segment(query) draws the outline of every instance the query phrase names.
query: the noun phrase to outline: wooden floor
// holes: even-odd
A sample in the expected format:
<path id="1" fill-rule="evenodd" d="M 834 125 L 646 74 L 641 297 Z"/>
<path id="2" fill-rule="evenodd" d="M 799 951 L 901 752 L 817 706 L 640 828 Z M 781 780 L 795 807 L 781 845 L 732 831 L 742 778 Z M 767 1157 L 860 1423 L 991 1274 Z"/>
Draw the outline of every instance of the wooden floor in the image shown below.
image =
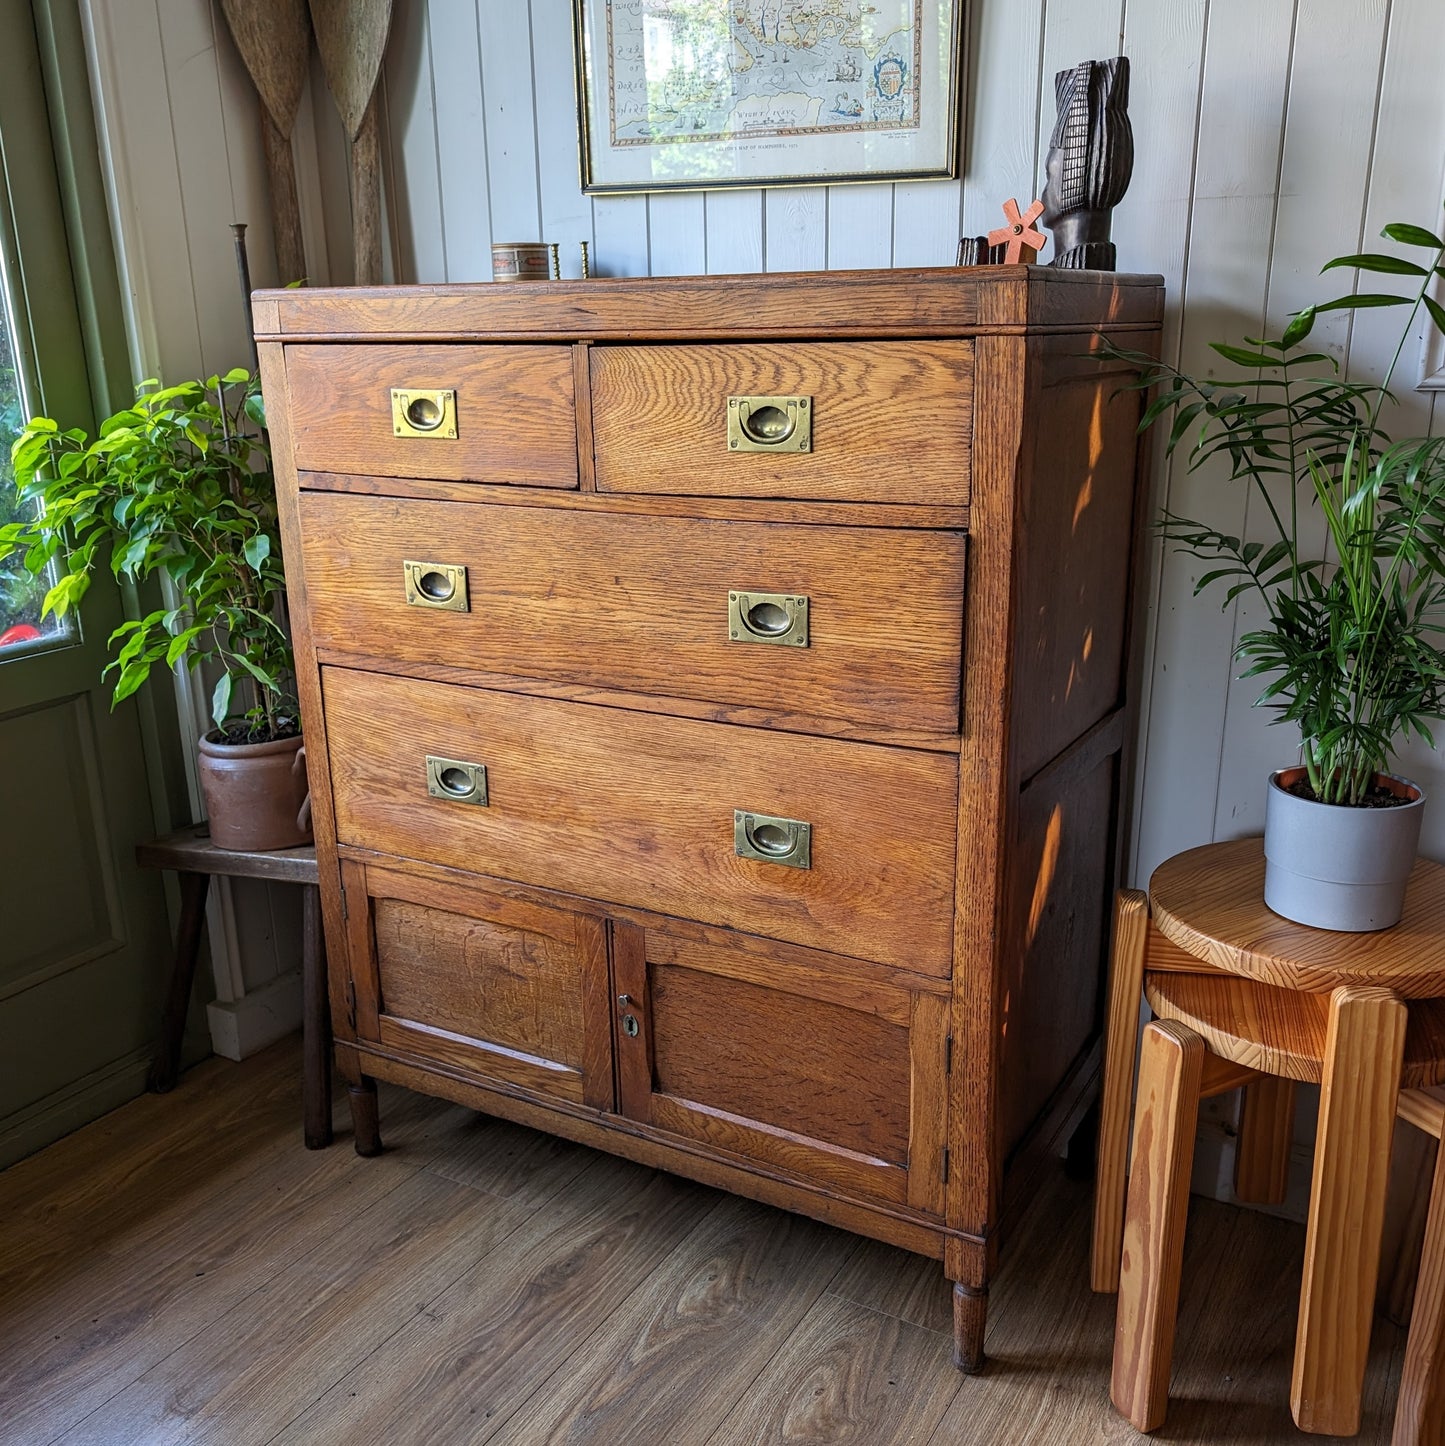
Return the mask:
<path id="1" fill-rule="evenodd" d="M 7 1443 L 284 1443 L 288 1446 L 575 1442 L 715 1446 L 746 1442 L 953 1443 L 1089 1443 L 1140 1440 L 1106 1403 L 1113 1302 L 1087 1290 L 1088 1188 L 1058 1175 L 1025 1213 L 992 1299 L 987 1375 L 964 1379 L 948 1365 L 948 1294 L 936 1265 L 804 1220 L 429 1099 L 382 1090 L 383 1157 L 355 1157 L 342 1108 L 336 1145 L 316 1154 L 300 1148 L 299 1047 L 290 1041 L 241 1066 L 214 1060 L 188 1073 L 174 1095 L 142 1098 L 0 1176 L 0 1439 Z M 1286 1397 L 1303 1229 L 1211 1202 L 1194 1202 L 1171 1414 L 1159 1441 L 1225 1443 L 1296 1442 Z M 1387 1442 L 1403 1334 L 1377 1321 L 1361 1442 Z"/>

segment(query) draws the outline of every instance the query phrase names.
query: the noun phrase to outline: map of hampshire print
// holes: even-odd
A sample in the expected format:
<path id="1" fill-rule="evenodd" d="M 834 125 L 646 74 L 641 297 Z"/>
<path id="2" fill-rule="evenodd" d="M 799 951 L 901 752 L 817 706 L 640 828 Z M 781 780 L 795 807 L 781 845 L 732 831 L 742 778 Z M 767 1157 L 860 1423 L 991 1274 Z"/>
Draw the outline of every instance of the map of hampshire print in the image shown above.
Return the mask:
<path id="1" fill-rule="evenodd" d="M 924 0 L 627 0 L 608 0 L 606 26 L 610 139 L 618 147 L 832 134 L 873 130 L 906 131 L 919 127 L 919 83 Z"/>

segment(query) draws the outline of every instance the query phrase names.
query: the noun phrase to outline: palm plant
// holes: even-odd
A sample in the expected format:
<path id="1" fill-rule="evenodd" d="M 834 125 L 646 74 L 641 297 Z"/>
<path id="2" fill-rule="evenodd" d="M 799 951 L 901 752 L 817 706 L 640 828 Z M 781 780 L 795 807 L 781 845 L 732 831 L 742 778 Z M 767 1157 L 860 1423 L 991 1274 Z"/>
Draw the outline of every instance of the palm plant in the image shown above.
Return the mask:
<path id="1" fill-rule="evenodd" d="M 1278 338 L 1246 339 L 1246 345 L 1212 344 L 1240 373 L 1226 380 L 1201 380 L 1139 353 L 1108 349 L 1139 368 L 1135 388 L 1159 388 L 1141 418 L 1140 431 L 1170 417 L 1166 454 L 1186 446 L 1191 471 L 1218 456 L 1228 460 L 1231 480 L 1245 480 L 1265 504 L 1271 536 L 1249 542 L 1167 511 L 1160 530 L 1180 551 L 1216 564 L 1201 575 L 1194 592 L 1222 583 L 1225 606 L 1242 593 L 1255 592 L 1264 603 L 1265 622 L 1240 637 L 1234 656 L 1247 665 L 1241 676 L 1269 678 L 1256 704 L 1277 709 L 1275 721 L 1297 725 L 1310 788 L 1324 802 L 1361 805 L 1398 741 L 1413 733 L 1434 746 L 1428 723 L 1445 715 L 1445 654 L 1438 645 L 1445 599 L 1445 438 L 1392 439 L 1384 426 L 1392 378 L 1422 309 L 1435 327 L 1445 332 L 1445 309 L 1428 293 L 1436 277 L 1445 275 L 1445 241 L 1418 225 L 1391 224 L 1381 234 L 1422 254 L 1420 260 L 1373 252 L 1336 257 L 1324 266 L 1406 279 L 1414 294 L 1360 290 L 1299 312 Z M 1306 346 L 1320 313 L 1401 307 L 1406 318 L 1389 367 L 1380 381 L 1349 381 L 1329 354 Z M 1302 556 L 1301 497 L 1317 502 L 1329 540 L 1322 556 Z"/>

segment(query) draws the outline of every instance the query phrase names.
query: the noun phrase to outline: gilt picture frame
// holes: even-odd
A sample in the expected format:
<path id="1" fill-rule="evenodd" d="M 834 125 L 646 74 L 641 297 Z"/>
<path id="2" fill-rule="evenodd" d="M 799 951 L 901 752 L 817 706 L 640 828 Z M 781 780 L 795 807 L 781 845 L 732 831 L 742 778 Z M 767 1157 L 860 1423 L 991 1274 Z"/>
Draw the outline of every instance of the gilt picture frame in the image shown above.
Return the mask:
<path id="1" fill-rule="evenodd" d="M 572 0 L 582 190 L 594 194 L 952 178 L 958 175 L 965 66 L 966 0 Z"/>

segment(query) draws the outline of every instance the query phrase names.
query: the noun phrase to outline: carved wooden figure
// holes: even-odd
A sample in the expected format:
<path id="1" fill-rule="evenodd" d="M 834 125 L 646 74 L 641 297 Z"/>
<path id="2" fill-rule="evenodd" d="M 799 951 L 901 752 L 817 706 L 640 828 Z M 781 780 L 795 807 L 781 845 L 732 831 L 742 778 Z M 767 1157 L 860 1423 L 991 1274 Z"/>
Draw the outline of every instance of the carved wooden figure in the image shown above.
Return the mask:
<path id="1" fill-rule="evenodd" d="M 1054 233 L 1055 253 L 1049 264 L 1057 268 L 1115 270 L 1117 252 L 1110 238 L 1112 210 L 1126 193 L 1133 169 L 1133 137 L 1127 111 L 1130 64 L 1126 56 L 1110 60 L 1085 62 L 1055 75 L 1058 115 L 1046 161 L 1043 223 Z"/>

